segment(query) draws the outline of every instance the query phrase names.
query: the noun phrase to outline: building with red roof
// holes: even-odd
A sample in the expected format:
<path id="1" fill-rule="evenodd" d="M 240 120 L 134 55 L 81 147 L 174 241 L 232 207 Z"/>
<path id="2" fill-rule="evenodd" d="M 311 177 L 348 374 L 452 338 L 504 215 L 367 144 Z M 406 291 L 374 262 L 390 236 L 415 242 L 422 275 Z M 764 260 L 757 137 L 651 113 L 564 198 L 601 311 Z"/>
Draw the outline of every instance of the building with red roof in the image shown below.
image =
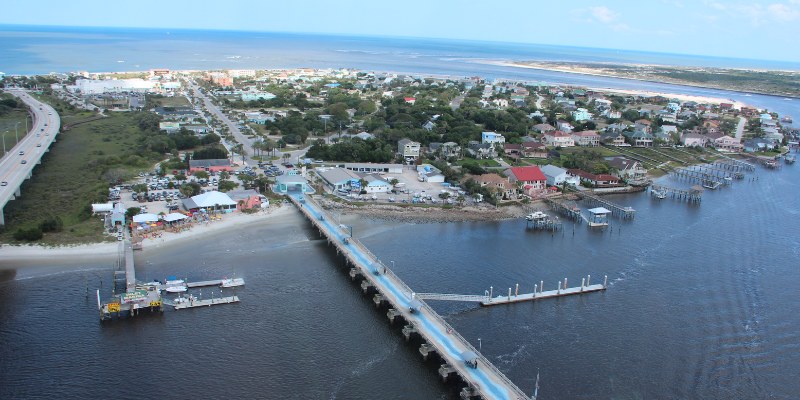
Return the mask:
<path id="1" fill-rule="evenodd" d="M 525 167 L 513 167 L 505 171 L 504 174 L 509 177 L 509 180 L 513 183 L 518 183 L 524 186 L 529 186 L 533 189 L 542 189 L 546 187 L 546 177 L 538 166 L 527 166 Z"/>

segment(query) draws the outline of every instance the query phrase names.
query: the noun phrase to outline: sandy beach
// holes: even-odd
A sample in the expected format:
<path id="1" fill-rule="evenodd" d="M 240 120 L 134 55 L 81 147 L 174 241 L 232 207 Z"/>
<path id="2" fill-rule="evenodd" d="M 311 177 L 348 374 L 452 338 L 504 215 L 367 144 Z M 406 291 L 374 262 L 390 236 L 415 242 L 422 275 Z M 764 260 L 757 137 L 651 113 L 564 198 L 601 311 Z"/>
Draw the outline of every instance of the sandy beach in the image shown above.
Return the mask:
<path id="1" fill-rule="evenodd" d="M 600 73 L 593 69 L 576 66 L 562 66 L 552 65 L 545 63 L 523 63 L 507 61 L 493 60 L 482 60 L 476 62 L 484 64 L 518 68 L 534 69 L 577 74 L 604 77 L 609 77 L 623 79 L 638 80 L 633 78 Z M 668 93 L 639 90 L 632 90 L 605 88 L 586 87 L 590 90 L 608 93 L 645 96 L 661 96 L 671 98 L 676 98 L 683 101 L 694 101 L 700 103 L 716 104 L 725 103 L 732 103 L 733 107 L 739 109 L 747 104 L 728 99 L 714 97 L 698 96 L 675 93 Z M 703 87 L 698 85 L 692 86 Z"/>
<path id="2" fill-rule="evenodd" d="M 1 245 L 0 250 L 0 269 L 9 269 L 18 267 L 20 263 L 31 264 L 57 263 L 69 260 L 114 262 L 117 258 L 120 250 L 120 242 L 109 242 L 80 245 L 52 247 L 37 245 Z M 143 239 L 143 253 L 153 248 L 158 248 L 190 240 L 199 236 L 222 232 L 248 225 L 265 222 L 273 218 L 291 213 L 294 208 L 287 205 L 271 207 L 267 210 L 252 214 L 236 213 L 224 216 L 221 220 L 206 223 L 198 223 L 190 229 L 179 233 L 163 232 L 160 237 Z"/>

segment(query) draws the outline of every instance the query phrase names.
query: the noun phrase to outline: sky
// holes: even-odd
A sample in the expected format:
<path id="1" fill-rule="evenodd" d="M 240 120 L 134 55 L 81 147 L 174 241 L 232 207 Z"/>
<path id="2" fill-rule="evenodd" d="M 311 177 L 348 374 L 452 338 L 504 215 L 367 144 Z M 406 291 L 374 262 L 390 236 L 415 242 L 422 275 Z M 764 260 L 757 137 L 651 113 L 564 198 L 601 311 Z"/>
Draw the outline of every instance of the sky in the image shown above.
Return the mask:
<path id="1" fill-rule="evenodd" d="M 110 2 L 106 0 L 40 0 L 7 2 L 0 13 L 0 24 L 75 26 L 209 29 L 459 39 L 574 46 L 800 62 L 800 48 L 796 41 L 800 36 L 800 0 L 669 0 L 543 1 L 531 0 L 484 2 L 441 0 L 405 0 L 401 1 L 361 0 L 304 0 L 300 1 L 248 0 L 209 1 L 205 0 L 138 0 L 134 2 Z"/>

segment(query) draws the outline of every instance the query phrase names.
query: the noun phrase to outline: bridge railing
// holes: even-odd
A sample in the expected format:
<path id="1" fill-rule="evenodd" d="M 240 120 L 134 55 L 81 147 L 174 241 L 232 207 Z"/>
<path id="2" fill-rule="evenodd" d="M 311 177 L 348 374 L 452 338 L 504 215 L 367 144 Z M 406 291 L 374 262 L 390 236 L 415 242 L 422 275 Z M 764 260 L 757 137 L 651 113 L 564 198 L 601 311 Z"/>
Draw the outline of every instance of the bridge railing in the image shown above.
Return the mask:
<path id="1" fill-rule="evenodd" d="M 478 357 L 484 367 L 491 371 L 502 383 L 513 391 L 513 395 L 519 400 L 528 399 L 528 396 L 509 379 L 489 360 L 461 335 L 422 299 L 418 299 L 421 304 L 421 309 L 437 323 L 443 327 L 447 332 L 464 346 L 466 350 L 474 352 Z M 357 247 L 384 269 L 384 274 L 393 279 L 395 283 L 409 298 L 414 291 L 390 269 L 383 264 L 376 256 L 365 247 L 357 240 L 351 237 L 350 242 L 352 246 Z M 322 212 L 322 208 L 316 201 L 311 198 L 305 198 L 305 203 L 311 203 Z M 313 221 L 314 219 L 307 210 L 301 207 L 302 212 Z M 294 197 L 291 201 L 295 202 Z"/>
<path id="2" fill-rule="evenodd" d="M 495 375 L 508 387 L 514 391 L 513 395 L 519 400 L 528 399 L 528 396 L 520 389 L 508 378 L 489 360 L 477 349 L 468 341 L 462 336 L 434 310 L 425 302 L 421 300 L 422 307 L 434 320 L 445 328 L 447 332 L 463 345 L 467 350 L 475 353 L 481 362 L 482 366 L 488 369 Z"/>

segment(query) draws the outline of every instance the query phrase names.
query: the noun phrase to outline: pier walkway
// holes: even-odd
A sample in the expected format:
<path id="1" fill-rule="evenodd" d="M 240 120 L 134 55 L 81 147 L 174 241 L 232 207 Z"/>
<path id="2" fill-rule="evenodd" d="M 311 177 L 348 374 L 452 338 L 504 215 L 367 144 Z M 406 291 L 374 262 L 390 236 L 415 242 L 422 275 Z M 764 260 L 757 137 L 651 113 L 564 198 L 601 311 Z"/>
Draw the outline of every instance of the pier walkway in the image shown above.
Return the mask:
<path id="1" fill-rule="evenodd" d="M 725 184 L 724 179 L 720 178 L 715 175 L 709 174 L 695 170 L 686 168 L 681 168 L 670 171 L 670 175 L 676 178 L 683 178 L 692 181 L 698 182 L 702 184 L 716 187 Z"/>
<path id="2" fill-rule="evenodd" d="M 586 191 L 577 191 L 575 193 L 589 204 L 593 206 L 600 206 L 608 208 L 613 216 L 616 216 L 625 219 L 633 219 L 635 216 L 635 210 L 631 207 L 618 205 L 610 201 L 603 199 L 598 196 L 591 194 Z"/>
<path id="3" fill-rule="evenodd" d="M 461 376 L 471 390 L 478 393 L 483 399 L 525 399 L 530 398 L 500 371 L 469 342 L 460 335 L 434 310 L 421 299 L 398 277 L 357 240 L 353 238 L 348 227 L 337 225 L 323 209 L 312 199 L 298 191 L 289 193 L 290 199 L 312 223 L 358 271 L 365 280 L 362 285 L 374 287 L 380 295 L 382 300 L 388 302 L 393 308 L 390 312 L 394 317 L 402 316 L 408 323 L 403 332 L 419 334 L 432 350 L 436 351 L 446 363 L 443 367 L 447 367 Z"/>
<path id="4" fill-rule="evenodd" d="M 484 306 L 489 306 L 536 300 L 550 298 L 561 297 L 593 292 L 602 291 L 607 289 L 607 277 L 604 277 L 604 284 L 590 284 L 591 276 L 582 279 L 581 286 L 577 287 L 567 287 L 567 278 L 562 282 L 559 281 L 557 290 L 543 291 L 544 282 L 535 285 L 533 293 L 519 293 L 519 285 L 517 285 L 513 294 L 511 288 L 508 289 L 508 295 L 499 295 L 493 297 L 491 292 L 488 292 L 484 295 L 471 295 L 428 293 L 417 293 L 415 298 L 426 300 L 477 302 Z"/>
<path id="5" fill-rule="evenodd" d="M 579 223 L 583 221 L 583 217 L 580 209 L 576 205 L 563 202 L 547 197 L 542 198 L 547 205 L 553 210 L 565 217 Z"/>

